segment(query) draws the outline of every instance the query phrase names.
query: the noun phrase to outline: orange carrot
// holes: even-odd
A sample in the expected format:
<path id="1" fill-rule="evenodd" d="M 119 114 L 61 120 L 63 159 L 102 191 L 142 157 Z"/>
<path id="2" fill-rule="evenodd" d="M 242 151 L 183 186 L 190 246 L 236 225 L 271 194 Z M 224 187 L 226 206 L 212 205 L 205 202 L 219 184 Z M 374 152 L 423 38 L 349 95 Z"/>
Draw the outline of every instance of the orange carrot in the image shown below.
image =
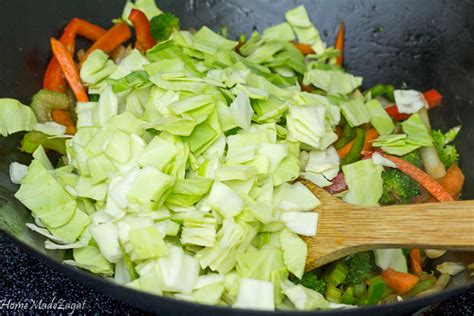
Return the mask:
<path id="1" fill-rule="evenodd" d="M 313 54 L 315 53 L 311 46 L 307 44 L 301 43 L 294 43 L 294 45 L 299 51 L 305 55 Z"/>
<path id="2" fill-rule="evenodd" d="M 62 43 L 55 39 L 51 37 L 51 45 L 54 57 L 56 58 L 62 70 L 65 77 L 76 97 L 77 101 L 86 102 L 89 100 L 85 89 L 82 84 L 80 80 L 79 74 L 71 55 L 70 55 L 65 47 Z"/>
<path id="3" fill-rule="evenodd" d="M 69 24 L 66 27 L 59 41 L 64 44 L 68 52 L 72 55 L 74 54 L 75 46 L 75 38 L 77 34 L 93 41 L 97 40 L 99 38 L 106 32 L 103 28 L 81 19 L 77 18 L 73 18 Z M 65 93 L 67 86 L 67 82 L 62 72 L 60 65 L 54 56 L 53 56 L 46 70 L 43 83 L 43 88 L 50 90 Z"/>
<path id="4" fill-rule="evenodd" d="M 364 142 L 363 151 L 368 152 L 372 151 L 372 146 L 371 142 L 379 136 L 379 135 L 376 130 L 372 128 L 366 131 L 365 141 Z M 338 151 L 338 154 L 340 158 L 342 158 L 346 156 L 350 151 L 352 147 L 354 140 L 352 140 Z"/>
<path id="5" fill-rule="evenodd" d="M 363 151 L 372 151 L 372 141 L 379 137 L 379 135 L 377 131 L 373 128 L 366 131 L 366 136 L 364 144 Z"/>
<path id="6" fill-rule="evenodd" d="M 390 268 L 382 272 L 382 277 L 384 281 L 390 288 L 394 289 L 397 293 L 402 295 L 406 293 L 411 289 L 417 284 L 419 280 L 418 276 L 407 273 L 398 272 Z"/>
<path id="7" fill-rule="evenodd" d="M 386 154 L 383 154 L 384 157 L 392 161 L 396 166 L 400 170 L 415 180 L 440 202 L 452 201 L 454 200 L 452 196 L 437 182 L 422 170 L 408 162 L 400 158 Z"/>
<path id="8" fill-rule="evenodd" d="M 71 24 L 76 28 L 76 34 L 86 38 L 94 42 L 96 41 L 106 33 L 106 30 L 103 28 L 87 21 L 79 18 L 74 18 L 71 20 Z"/>
<path id="9" fill-rule="evenodd" d="M 352 147 L 354 141 L 352 140 L 343 147 L 337 151 L 340 158 L 344 158 L 350 151 Z"/>
<path id="10" fill-rule="evenodd" d="M 131 32 L 129 26 L 124 22 L 118 23 L 110 29 L 91 46 L 87 51 L 80 61 L 79 68 L 82 64 L 93 51 L 97 49 L 100 49 L 107 53 L 109 53 L 126 41 L 131 37 Z"/>
<path id="11" fill-rule="evenodd" d="M 336 64 L 338 65 L 342 65 L 343 63 L 344 43 L 345 30 L 345 26 L 344 22 L 340 22 L 339 29 L 336 38 L 335 44 L 335 48 L 339 51 L 339 55 L 336 60 Z"/>
<path id="12" fill-rule="evenodd" d="M 445 174 L 442 178 L 437 181 L 454 199 L 458 198 L 463 187 L 464 182 L 465 178 L 463 173 L 461 169 L 459 168 L 457 164 L 452 164 L 448 169 Z M 434 202 L 437 200 L 431 196 L 428 200 L 428 202 Z"/>
<path id="13" fill-rule="evenodd" d="M 156 45 L 156 41 L 151 34 L 151 30 L 150 23 L 148 19 L 145 14 L 141 11 L 136 9 L 132 9 L 129 18 L 135 28 L 137 42 L 136 46 L 138 45 L 141 49 L 141 50 L 145 51 L 151 48 Z"/>
<path id="14" fill-rule="evenodd" d="M 412 271 L 417 275 L 419 275 L 422 273 L 421 258 L 420 249 L 416 248 L 414 248 L 410 250 L 410 259 Z"/>
<path id="15" fill-rule="evenodd" d="M 70 135 L 74 135 L 76 131 L 76 128 L 74 123 L 69 112 L 67 110 L 57 109 L 53 109 L 50 114 L 53 121 L 66 127 L 66 134 Z"/>
<path id="16" fill-rule="evenodd" d="M 67 88 L 67 83 L 60 66 L 58 62 L 54 56 L 53 56 L 46 70 L 43 83 L 43 88 L 49 90 L 64 93 Z M 73 54 L 75 45 L 75 26 L 69 24 L 65 29 L 60 39 L 60 41 L 65 47 L 68 53 Z"/>

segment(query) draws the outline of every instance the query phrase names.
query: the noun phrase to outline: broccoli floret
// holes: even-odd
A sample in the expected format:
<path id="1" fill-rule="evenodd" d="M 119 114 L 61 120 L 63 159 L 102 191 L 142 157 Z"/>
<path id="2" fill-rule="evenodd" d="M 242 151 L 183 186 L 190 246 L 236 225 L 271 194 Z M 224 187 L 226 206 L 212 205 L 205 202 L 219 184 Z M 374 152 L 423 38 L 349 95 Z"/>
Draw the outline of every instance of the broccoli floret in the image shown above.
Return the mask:
<path id="1" fill-rule="evenodd" d="M 381 197 L 379 203 L 383 205 L 400 204 L 407 204 L 411 202 L 413 198 L 420 194 L 420 187 L 418 183 L 410 177 L 402 172 L 398 170 L 394 169 L 389 169 L 382 172 L 383 186 L 383 192 Z"/>
<path id="2" fill-rule="evenodd" d="M 397 169 L 389 169 L 382 172 L 383 186 L 383 193 L 378 203 L 385 205 L 398 204 L 406 204 L 411 202 L 413 198 L 420 194 L 420 187 L 418 183 L 410 177 Z M 420 152 L 417 150 L 401 157 L 403 159 L 419 168 L 423 168 L 423 165 Z"/>
<path id="3" fill-rule="evenodd" d="M 372 276 L 374 272 L 377 268 L 375 264 L 375 259 L 373 253 L 369 251 L 365 252 L 362 252 L 346 257 L 345 262 L 347 266 L 349 271 L 344 283 L 350 285 L 355 285 L 363 282 Z"/>
<path id="4" fill-rule="evenodd" d="M 446 168 L 449 168 L 452 164 L 457 162 L 459 158 L 459 155 L 455 146 L 453 145 L 447 145 L 455 139 L 460 129 L 460 126 L 448 130 L 448 132 L 444 134 L 439 130 L 433 130 L 432 132 L 433 144 L 437 151 L 439 157 L 442 162 Z"/>
<path id="5" fill-rule="evenodd" d="M 179 30 L 180 26 L 180 19 L 171 13 L 163 13 L 152 18 L 150 22 L 151 32 L 154 39 L 158 41 L 164 41 L 168 39 L 174 31 Z"/>
<path id="6" fill-rule="evenodd" d="M 420 152 L 419 150 L 416 150 L 401 157 L 401 158 L 415 166 L 419 168 L 423 168 L 423 164 Z"/>
<path id="7" fill-rule="evenodd" d="M 315 273 L 310 271 L 303 274 L 302 278 L 293 280 L 293 283 L 298 284 L 300 284 L 305 287 L 316 291 L 324 295 L 326 291 L 327 283 L 323 280 L 318 278 Z"/>

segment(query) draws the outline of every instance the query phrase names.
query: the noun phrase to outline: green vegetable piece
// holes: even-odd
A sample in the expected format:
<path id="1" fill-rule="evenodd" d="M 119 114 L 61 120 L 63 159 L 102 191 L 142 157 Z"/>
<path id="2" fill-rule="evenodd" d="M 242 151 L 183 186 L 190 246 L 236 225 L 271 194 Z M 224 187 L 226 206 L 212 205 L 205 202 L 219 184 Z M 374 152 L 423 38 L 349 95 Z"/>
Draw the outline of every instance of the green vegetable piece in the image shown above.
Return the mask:
<path id="1" fill-rule="evenodd" d="M 409 292 L 404 295 L 405 298 L 413 297 L 422 292 L 428 289 L 433 286 L 437 279 L 433 276 L 431 276 L 428 278 L 420 282 L 412 288 Z"/>
<path id="2" fill-rule="evenodd" d="M 339 261 L 340 262 L 333 263 L 325 274 L 324 278 L 329 285 L 338 286 L 345 281 L 346 278 L 348 274 L 348 270 L 345 264 L 344 263 Z"/>
<path id="3" fill-rule="evenodd" d="M 0 136 L 6 137 L 11 134 L 22 131 L 31 131 L 37 123 L 37 119 L 34 114 L 31 108 L 14 99 L 6 98 L 0 98 Z"/>
<path id="4" fill-rule="evenodd" d="M 293 280 L 293 283 L 298 284 L 300 284 L 305 287 L 311 289 L 320 293 L 322 294 L 326 293 L 327 283 L 325 280 L 318 278 L 314 272 L 315 271 L 311 271 L 303 274 L 302 278 Z"/>
<path id="5" fill-rule="evenodd" d="M 367 303 L 370 305 L 378 303 L 382 298 L 386 287 L 385 281 L 377 279 L 379 280 L 375 281 L 369 285 L 368 292 Z"/>
<path id="6" fill-rule="evenodd" d="M 348 287 L 343 294 L 341 298 L 341 303 L 351 305 L 353 305 L 355 300 L 353 287 Z"/>
<path id="7" fill-rule="evenodd" d="M 139 276 L 135 269 L 135 266 L 131 259 L 129 254 L 126 252 L 124 247 L 120 241 L 119 243 L 120 249 L 122 253 L 123 259 L 126 266 L 128 272 L 132 281 L 139 278 Z"/>
<path id="8" fill-rule="evenodd" d="M 354 288 L 354 295 L 357 297 L 362 297 L 366 292 L 367 288 L 365 283 L 361 282 L 362 283 L 355 284 L 353 288 Z"/>
<path id="9" fill-rule="evenodd" d="M 350 125 L 343 116 L 341 119 L 344 123 L 343 132 L 343 137 L 341 137 L 334 145 L 337 150 L 343 149 L 342 148 L 355 138 L 356 134 L 356 129 L 350 126 Z"/>
<path id="10" fill-rule="evenodd" d="M 179 30 L 180 26 L 180 19 L 171 13 L 167 12 L 156 16 L 152 18 L 150 22 L 151 32 L 154 39 L 158 41 L 165 41 L 170 37 L 172 33 Z"/>
<path id="11" fill-rule="evenodd" d="M 113 265 L 101 254 L 100 250 L 96 247 L 90 246 L 85 246 L 87 247 L 73 249 L 73 253 L 74 259 L 78 267 L 85 269 L 97 274 L 101 274 L 109 276 L 113 275 Z"/>
<path id="12" fill-rule="evenodd" d="M 139 229 L 130 231 L 130 240 L 134 247 L 136 258 L 134 258 L 132 254 L 132 259 L 139 260 L 152 258 L 160 256 L 166 256 L 168 253 L 168 249 L 160 234 L 154 226 L 150 226 Z"/>
<path id="13" fill-rule="evenodd" d="M 357 129 L 356 130 L 356 134 L 353 145 L 352 145 L 351 149 L 347 155 L 343 158 L 341 160 L 341 165 L 345 165 L 353 163 L 359 160 L 364 145 L 366 133 L 365 130 L 359 128 Z"/>
<path id="14" fill-rule="evenodd" d="M 402 157 L 401 158 L 410 163 L 414 165 L 419 168 L 423 168 L 423 164 L 420 152 L 417 150 L 405 155 Z"/>
<path id="15" fill-rule="evenodd" d="M 360 252 L 350 256 L 345 259 L 345 263 L 347 266 L 349 272 L 348 273 L 345 283 L 353 286 L 360 283 L 364 282 L 373 274 L 377 267 L 376 268 L 373 252 L 368 251 L 364 252 Z"/>
<path id="16" fill-rule="evenodd" d="M 72 107 L 71 103 L 68 97 L 63 93 L 42 89 L 35 94 L 32 98 L 31 107 L 35 114 L 39 122 L 45 122 L 50 121 L 50 112 L 54 109 L 59 109 L 66 110 Z"/>
<path id="17" fill-rule="evenodd" d="M 61 138 L 55 138 L 49 139 L 47 135 L 36 131 L 32 131 L 25 134 L 21 142 L 20 150 L 28 153 L 32 153 L 41 145 L 45 149 L 50 149 L 55 151 L 63 155 L 66 153 L 65 140 L 67 139 Z"/>
<path id="18" fill-rule="evenodd" d="M 407 204 L 411 203 L 413 199 L 420 194 L 420 187 L 418 183 L 410 177 L 398 170 L 394 169 L 388 169 L 382 173 L 383 185 L 383 192 L 381 197 L 379 203 L 383 205 L 400 204 Z"/>
<path id="19" fill-rule="evenodd" d="M 379 201 L 379 203 L 383 205 L 402 204 L 409 204 L 414 198 L 420 194 L 420 187 L 418 183 L 410 177 L 398 170 L 394 169 L 388 169 L 382 173 L 383 185 L 383 193 Z M 423 165 L 421 158 L 420 151 L 416 150 L 402 157 L 401 158 L 421 169 Z"/>
<path id="20" fill-rule="evenodd" d="M 363 92 L 365 97 L 370 91 L 372 98 L 375 98 L 380 96 L 384 96 L 391 102 L 395 102 L 394 99 L 394 86 L 390 85 L 378 84 Z"/>
<path id="21" fill-rule="evenodd" d="M 457 150 L 454 145 L 447 145 L 455 139 L 460 129 L 460 126 L 448 130 L 448 132 L 444 134 L 439 130 L 433 130 L 432 132 L 433 144 L 437 151 L 440 159 L 443 163 L 446 168 L 448 168 L 459 160 L 459 155 Z"/>
<path id="22" fill-rule="evenodd" d="M 326 296 L 327 300 L 337 303 L 341 302 L 342 295 L 342 291 L 336 287 L 332 285 L 328 285 L 326 292 Z"/>

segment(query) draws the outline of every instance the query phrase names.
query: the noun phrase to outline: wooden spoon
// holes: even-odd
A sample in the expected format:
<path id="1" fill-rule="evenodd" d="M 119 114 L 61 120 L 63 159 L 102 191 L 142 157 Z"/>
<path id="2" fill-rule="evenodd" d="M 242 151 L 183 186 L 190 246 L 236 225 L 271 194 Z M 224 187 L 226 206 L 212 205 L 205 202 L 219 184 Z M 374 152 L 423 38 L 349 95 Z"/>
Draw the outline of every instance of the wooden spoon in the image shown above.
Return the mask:
<path id="1" fill-rule="evenodd" d="M 342 201 L 307 180 L 300 180 L 321 200 L 321 205 L 315 210 L 318 214 L 318 222 L 317 233 L 315 237 L 303 237 L 308 246 L 308 252 L 305 270 L 308 271 L 348 255 L 361 251 L 372 250 L 380 248 L 404 248 L 411 247 L 474 250 L 474 201 L 463 201 L 386 206 L 382 207 L 367 207 L 351 205 Z"/>

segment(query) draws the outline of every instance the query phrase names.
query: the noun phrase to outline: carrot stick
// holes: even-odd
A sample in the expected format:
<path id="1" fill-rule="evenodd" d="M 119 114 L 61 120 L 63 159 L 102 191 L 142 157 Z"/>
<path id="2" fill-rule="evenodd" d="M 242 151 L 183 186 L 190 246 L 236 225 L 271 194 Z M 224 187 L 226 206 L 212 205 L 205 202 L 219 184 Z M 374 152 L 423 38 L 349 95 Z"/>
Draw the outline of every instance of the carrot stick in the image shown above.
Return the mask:
<path id="1" fill-rule="evenodd" d="M 377 131 L 373 128 L 366 131 L 366 138 L 364 144 L 363 151 L 372 151 L 372 141 L 379 137 L 379 135 Z"/>
<path id="2" fill-rule="evenodd" d="M 53 109 L 50 114 L 53 121 L 66 127 L 66 134 L 70 135 L 74 135 L 76 131 L 76 128 L 74 123 L 69 112 L 67 110 L 57 109 Z"/>
<path id="3" fill-rule="evenodd" d="M 148 19 L 145 14 L 141 11 L 136 9 L 132 9 L 131 14 L 130 12 L 129 19 L 135 28 L 137 41 L 136 47 L 138 45 L 141 49 L 141 50 L 145 51 L 151 48 L 157 44 L 151 33 L 150 23 Z"/>
<path id="4" fill-rule="evenodd" d="M 410 259 L 412 271 L 417 275 L 419 275 L 422 273 L 421 258 L 420 251 L 418 248 L 414 248 L 410 250 Z"/>
<path id="5" fill-rule="evenodd" d="M 67 88 L 67 82 L 63 74 L 60 66 L 58 62 L 54 56 L 53 56 L 46 70 L 43 83 L 43 88 L 49 90 L 64 93 Z M 69 24 L 65 29 L 60 39 L 60 41 L 65 47 L 68 53 L 72 55 L 74 51 L 75 45 L 75 25 Z"/>
<path id="6" fill-rule="evenodd" d="M 344 43 L 345 27 L 345 26 L 344 22 L 340 22 L 339 29 L 336 38 L 335 44 L 335 48 L 339 51 L 339 55 L 336 60 L 336 64 L 341 65 L 343 64 Z"/>
<path id="7" fill-rule="evenodd" d="M 91 46 L 87 51 L 80 61 L 79 68 L 80 68 L 82 64 L 93 51 L 97 49 L 100 49 L 107 53 L 109 53 L 126 41 L 131 37 L 131 32 L 129 26 L 124 22 L 117 24 L 110 29 Z"/>
<path id="8" fill-rule="evenodd" d="M 382 277 L 384 281 L 389 287 L 393 289 L 399 294 L 405 294 L 417 284 L 419 280 L 418 276 L 406 273 L 399 272 L 389 268 L 382 273 Z"/>
<path id="9" fill-rule="evenodd" d="M 448 169 L 443 177 L 438 180 L 438 182 L 454 199 L 458 198 L 463 187 L 464 182 L 465 178 L 463 173 L 461 169 L 459 168 L 457 164 L 452 164 Z M 433 197 L 430 197 L 427 202 L 434 202 L 437 200 Z"/>
<path id="10" fill-rule="evenodd" d="M 79 74 L 71 55 L 70 55 L 65 47 L 62 43 L 55 39 L 51 37 L 51 44 L 54 57 L 56 58 L 62 70 L 65 77 L 76 97 L 77 101 L 86 102 L 88 101 L 88 96 L 80 80 Z"/>
<path id="11" fill-rule="evenodd" d="M 362 150 L 367 152 L 372 151 L 372 147 L 371 142 L 379 136 L 379 135 L 376 130 L 372 128 L 366 131 L 365 139 L 363 148 Z M 354 142 L 354 140 L 352 140 L 342 148 L 338 150 L 338 154 L 340 158 L 342 158 L 346 156 L 350 151 Z"/>
<path id="12" fill-rule="evenodd" d="M 79 18 L 73 18 L 71 22 L 71 24 L 75 26 L 76 30 L 76 34 L 86 38 L 94 42 L 96 41 L 106 33 L 106 30 L 103 28 L 87 21 Z"/>
<path id="13" fill-rule="evenodd" d="M 78 18 L 73 18 L 69 24 L 66 27 L 59 41 L 63 43 L 67 50 L 72 56 L 75 50 L 75 38 L 77 34 L 93 41 L 94 41 L 101 37 L 106 31 L 102 28 L 94 24 Z M 67 86 L 67 82 L 63 74 L 60 66 L 55 57 L 53 56 L 46 70 L 43 83 L 43 88 L 46 89 L 63 93 L 66 91 Z"/>
<path id="14" fill-rule="evenodd" d="M 294 43 L 294 45 L 299 51 L 305 55 L 313 54 L 315 53 L 311 46 L 307 44 L 299 43 Z"/>
<path id="15" fill-rule="evenodd" d="M 453 201 L 453 197 L 436 181 L 423 171 L 410 163 L 400 158 L 386 154 L 383 154 L 384 157 L 390 160 L 395 164 L 397 168 L 415 180 L 440 202 Z"/>

